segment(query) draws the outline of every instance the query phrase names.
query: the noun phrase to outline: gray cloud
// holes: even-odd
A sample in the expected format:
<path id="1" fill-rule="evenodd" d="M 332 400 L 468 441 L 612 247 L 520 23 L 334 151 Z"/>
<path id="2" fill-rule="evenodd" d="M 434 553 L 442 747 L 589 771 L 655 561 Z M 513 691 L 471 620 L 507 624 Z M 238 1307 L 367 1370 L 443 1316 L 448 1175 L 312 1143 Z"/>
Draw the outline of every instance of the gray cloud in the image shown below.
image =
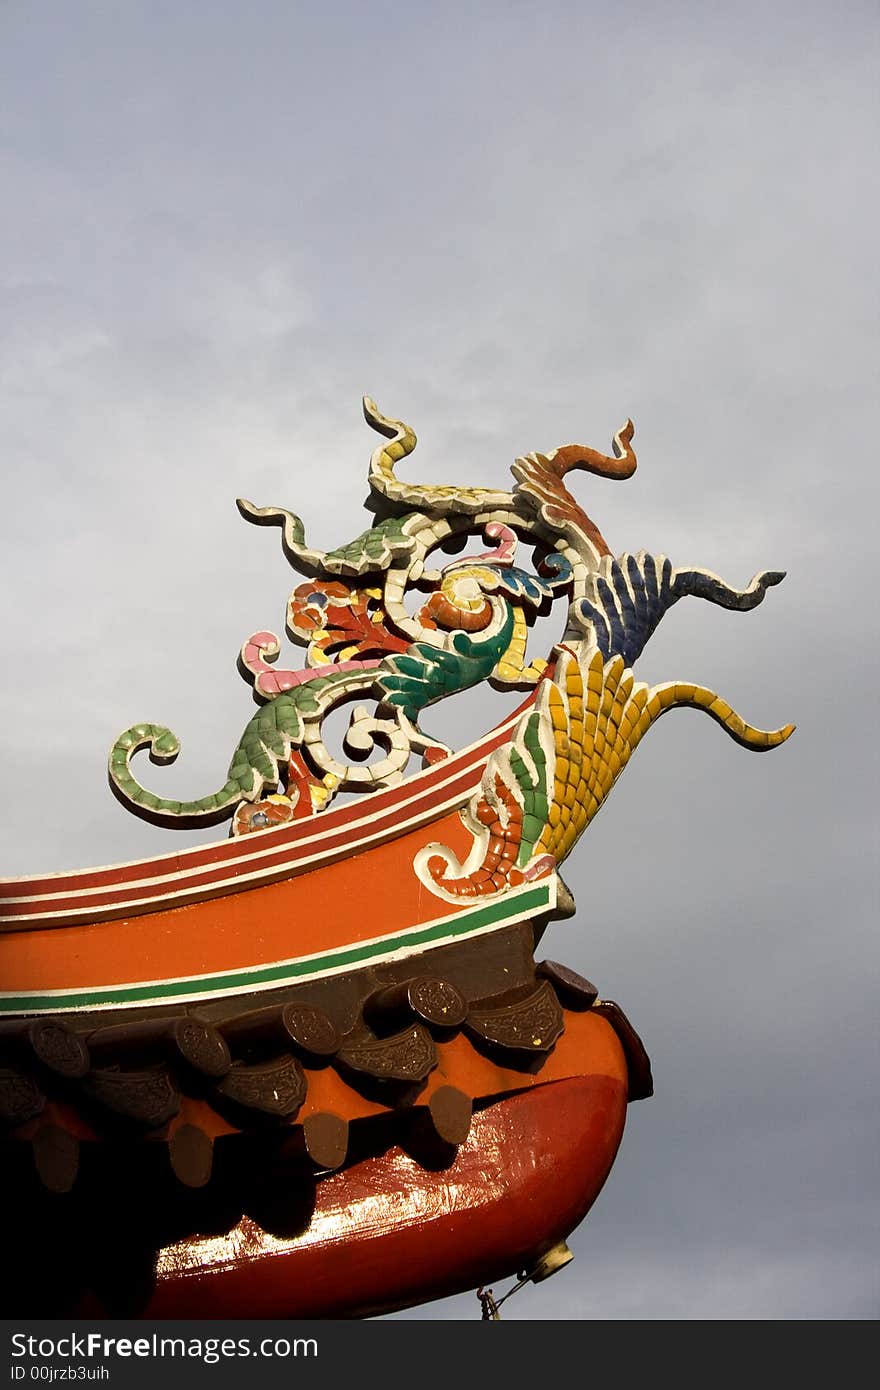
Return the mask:
<path id="1" fill-rule="evenodd" d="M 545 945 L 622 1002 L 654 1057 L 657 1097 L 633 1107 L 617 1167 L 573 1245 L 579 1258 L 567 1273 L 511 1303 L 510 1316 L 586 1318 L 868 1317 L 877 1311 L 872 1031 L 877 918 L 873 443 L 876 330 L 873 7 L 550 4 L 465 6 L 49 4 L 37 0 L 0 9 L 4 218 L 0 227 L 0 427 L 5 505 L 2 512 L 4 874 L 156 854 L 195 837 L 150 829 L 123 815 L 105 788 L 103 757 L 117 731 L 140 717 L 170 723 L 185 743 L 179 765 L 154 777 L 194 795 L 217 783 L 252 705 L 233 665 L 244 635 L 280 625 L 291 578 L 274 534 L 244 526 L 232 504 L 238 493 L 300 510 L 319 544 L 337 543 L 360 530 L 370 438 L 358 412 L 363 391 L 413 423 L 423 442 L 405 468 L 420 479 L 501 483 L 515 454 L 576 439 L 603 446 L 631 413 L 641 467 L 626 486 L 579 478 L 577 490 L 615 548 L 651 547 L 743 582 L 760 568 L 788 567 L 789 579 L 749 616 L 683 603 L 666 619 L 639 667 L 645 679 L 699 678 L 760 725 L 798 722 L 796 739 L 767 758 L 748 757 L 696 714 L 678 713 L 653 731 L 566 871 L 579 903 L 578 919 L 554 927 Z M 466 1299 L 418 1310 L 418 1317 L 473 1316 Z M 474 733 L 500 706 L 473 700 Z"/>

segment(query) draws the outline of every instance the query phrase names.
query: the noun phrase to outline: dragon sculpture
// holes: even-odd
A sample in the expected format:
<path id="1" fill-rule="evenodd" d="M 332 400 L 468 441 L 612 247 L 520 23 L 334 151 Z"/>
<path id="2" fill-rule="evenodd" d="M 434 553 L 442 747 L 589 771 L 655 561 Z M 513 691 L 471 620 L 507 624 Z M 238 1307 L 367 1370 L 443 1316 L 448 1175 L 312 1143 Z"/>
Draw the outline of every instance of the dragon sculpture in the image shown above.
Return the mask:
<path id="1" fill-rule="evenodd" d="M 233 834 L 241 835 L 321 812 L 340 791 L 373 790 L 402 780 L 414 755 L 430 766 L 450 751 L 420 727 L 421 712 L 440 699 L 488 680 L 496 688 L 531 692 L 507 743 L 492 753 L 478 795 L 460 812 L 473 846 L 463 861 L 441 844 L 420 851 L 414 870 L 435 895 L 450 900 L 495 894 L 551 871 L 566 857 L 605 799 L 645 732 L 667 710 L 685 705 L 705 710 L 741 745 L 760 752 L 788 739 L 793 725 L 768 733 L 752 727 L 710 689 L 680 681 L 651 687 L 635 679 L 632 667 L 664 613 L 686 594 L 735 610 L 753 609 L 784 574 L 765 571 L 739 591 L 706 569 L 675 569 L 666 557 L 643 552 L 613 556 L 601 533 L 569 491 L 564 479 L 576 469 L 612 479 L 630 478 L 636 467 L 630 420 L 615 437 L 611 456 L 577 444 L 521 457 L 513 463 L 514 490 L 415 485 L 396 478 L 395 466 L 415 449 L 416 438 L 409 426 L 386 417 L 365 397 L 365 419 L 387 440 L 372 454 L 369 473 L 374 524 L 349 544 L 326 553 L 307 545 L 302 520 L 287 510 L 238 501 L 242 516 L 260 525 L 280 525 L 287 559 L 307 580 L 292 591 L 286 622 L 291 638 L 308 646 L 303 670 L 278 669 L 279 640 L 273 632 L 256 632 L 242 646 L 239 663 L 261 706 L 247 724 L 220 789 L 193 801 L 172 800 L 149 791 L 137 781 L 130 766 L 133 753 L 147 747 L 154 761 L 169 762 L 180 751 L 177 737 L 168 728 L 142 723 L 125 730 L 110 750 L 109 773 L 113 790 L 130 809 L 158 823 L 188 826 L 232 817 Z M 559 597 L 566 602 L 565 631 L 546 659 L 526 659 L 529 628 Z M 344 745 L 348 763 L 333 757 L 321 733 L 329 712 L 359 699 L 375 705 L 355 704 Z M 454 556 L 455 548 L 482 536 L 480 553 Z M 520 545 L 534 549 L 531 569 L 516 562 Z M 404 600 L 415 591 L 422 606 Z"/>

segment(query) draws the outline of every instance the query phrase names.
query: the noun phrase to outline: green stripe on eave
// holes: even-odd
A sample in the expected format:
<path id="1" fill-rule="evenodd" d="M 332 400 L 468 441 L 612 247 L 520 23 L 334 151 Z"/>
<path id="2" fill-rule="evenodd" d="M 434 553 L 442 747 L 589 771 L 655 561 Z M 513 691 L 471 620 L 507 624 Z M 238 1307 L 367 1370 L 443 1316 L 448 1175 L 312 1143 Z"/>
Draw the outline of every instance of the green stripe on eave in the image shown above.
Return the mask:
<path id="1" fill-rule="evenodd" d="M 310 977 L 349 966 L 359 967 L 373 959 L 401 949 L 465 935 L 549 905 L 551 884 L 545 881 L 511 899 L 507 898 L 441 920 L 429 926 L 413 929 L 372 942 L 330 952 L 324 956 L 192 979 L 126 986 L 107 986 L 80 992 L 68 991 L 44 995 L 20 995 L 0 999 L 0 1013 L 86 1009 L 97 1006 L 168 1000 L 181 996 L 201 995 L 208 997 L 260 985 L 270 985 Z"/>

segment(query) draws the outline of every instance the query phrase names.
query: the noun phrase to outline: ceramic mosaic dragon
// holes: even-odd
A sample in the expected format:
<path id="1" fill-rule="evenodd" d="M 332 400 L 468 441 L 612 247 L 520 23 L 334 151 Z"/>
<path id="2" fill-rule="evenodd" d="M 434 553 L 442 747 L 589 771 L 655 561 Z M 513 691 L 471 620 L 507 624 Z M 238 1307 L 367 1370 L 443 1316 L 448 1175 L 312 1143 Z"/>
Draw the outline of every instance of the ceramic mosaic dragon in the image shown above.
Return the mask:
<path id="1" fill-rule="evenodd" d="M 233 834 L 241 835 L 321 812 L 340 791 L 383 788 L 403 779 L 413 755 L 428 765 L 448 757 L 449 749 L 420 727 L 422 712 L 434 702 L 487 680 L 497 688 L 533 691 L 508 743 L 491 755 L 479 792 L 461 813 L 474 845 L 464 862 L 440 844 L 421 851 L 414 869 L 434 894 L 450 900 L 492 894 L 554 870 L 593 818 L 648 728 L 667 710 L 685 705 L 703 709 L 747 749 L 766 750 L 789 738 L 793 725 L 768 733 L 752 727 L 713 691 L 681 681 L 650 687 L 636 680 L 632 668 L 665 611 L 688 594 L 731 609 L 751 610 L 785 575 L 765 571 L 739 591 L 705 569 L 675 569 L 667 558 L 642 552 L 615 556 L 564 482 L 577 469 L 610 479 L 628 479 L 636 469 L 630 420 L 615 437 L 611 456 L 576 444 L 516 459 L 513 490 L 412 485 L 397 478 L 395 468 L 417 445 L 409 426 L 383 416 L 368 397 L 363 408 L 367 422 L 387 440 L 374 451 L 368 468 L 374 524 L 351 543 L 326 553 L 307 545 L 302 520 L 287 510 L 238 501 L 241 513 L 256 524 L 280 526 L 287 559 L 307 580 L 292 591 L 286 622 L 291 637 L 308 646 L 303 670 L 278 669 L 279 639 L 272 632 L 258 631 L 243 644 L 239 664 L 261 706 L 246 726 L 221 789 L 190 802 L 163 798 L 140 785 L 129 766 L 134 752 L 147 746 L 154 761 L 173 761 L 180 745 L 171 730 L 150 724 L 135 725 L 122 734 L 111 749 L 109 772 L 114 791 L 129 808 L 159 823 L 190 825 L 233 818 Z M 559 597 L 567 605 L 564 633 L 547 658 L 527 660 L 528 629 Z M 321 732 L 329 711 L 358 700 L 349 721 L 343 763 L 329 752 Z M 531 566 L 517 560 L 519 546 L 533 547 Z M 472 553 L 453 555 L 470 540 Z"/>

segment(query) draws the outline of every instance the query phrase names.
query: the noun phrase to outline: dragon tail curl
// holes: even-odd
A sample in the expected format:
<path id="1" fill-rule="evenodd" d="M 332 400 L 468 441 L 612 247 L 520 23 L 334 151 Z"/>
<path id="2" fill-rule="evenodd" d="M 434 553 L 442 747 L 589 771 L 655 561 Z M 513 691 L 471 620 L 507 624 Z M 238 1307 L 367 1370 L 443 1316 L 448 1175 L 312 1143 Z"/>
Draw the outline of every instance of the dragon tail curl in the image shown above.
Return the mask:
<path id="1" fill-rule="evenodd" d="M 241 787 L 230 778 L 219 791 L 194 801 L 184 802 L 160 796 L 141 785 L 134 776 L 130 765 L 132 756 L 143 748 L 149 748 L 151 761 L 165 765 L 175 760 L 180 748 L 179 740 L 171 730 L 155 724 L 138 724 L 130 727 L 115 742 L 110 753 L 108 771 L 111 790 L 126 808 L 159 825 L 173 826 L 188 822 L 207 825 L 217 823 L 228 816 L 242 795 Z"/>
<path id="2" fill-rule="evenodd" d="M 151 760 L 162 765 L 175 761 L 180 749 L 178 737 L 166 727 L 150 724 L 140 724 L 129 727 L 116 741 L 110 752 L 108 774 L 112 791 L 123 804 L 147 820 L 166 826 L 211 825 L 228 818 L 240 802 L 257 800 L 267 786 L 276 791 L 280 778 L 280 768 L 288 759 L 292 744 L 301 742 L 304 733 L 302 718 L 296 703 L 289 695 L 281 694 L 259 709 L 250 720 L 234 753 L 224 785 L 217 791 L 197 799 L 185 801 L 162 797 L 142 786 L 131 771 L 131 759 L 141 748 L 149 747 Z"/>

